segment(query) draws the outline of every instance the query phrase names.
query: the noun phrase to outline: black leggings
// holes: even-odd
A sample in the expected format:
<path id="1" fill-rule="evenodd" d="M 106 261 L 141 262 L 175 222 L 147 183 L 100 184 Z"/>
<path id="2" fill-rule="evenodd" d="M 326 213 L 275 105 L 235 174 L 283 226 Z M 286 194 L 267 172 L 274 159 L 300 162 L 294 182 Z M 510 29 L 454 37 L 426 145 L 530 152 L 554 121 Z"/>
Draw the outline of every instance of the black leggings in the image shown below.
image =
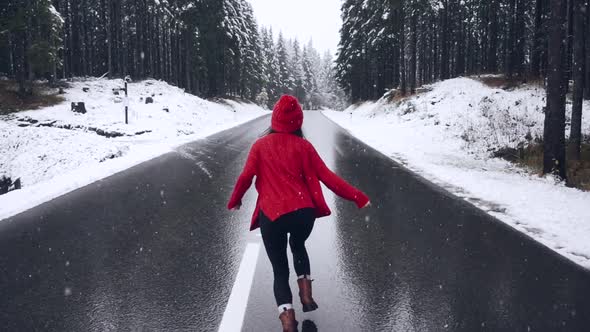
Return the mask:
<path id="1" fill-rule="evenodd" d="M 274 294 L 278 306 L 283 304 L 292 303 L 292 295 L 289 284 L 289 271 L 287 253 L 287 233 L 290 233 L 289 242 L 293 256 L 294 267 L 297 275 L 310 275 L 310 267 L 309 258 L 305 246 L 305 242 L 311 233 L 314 225 L 315 220 L 314 209 L 310 208 L 305 208 L 284 215 L 273 222 L 264 215 L 261 210 L 259 217 L 261 232 L 266 251 L 273 268 L 274 280 Z"/>

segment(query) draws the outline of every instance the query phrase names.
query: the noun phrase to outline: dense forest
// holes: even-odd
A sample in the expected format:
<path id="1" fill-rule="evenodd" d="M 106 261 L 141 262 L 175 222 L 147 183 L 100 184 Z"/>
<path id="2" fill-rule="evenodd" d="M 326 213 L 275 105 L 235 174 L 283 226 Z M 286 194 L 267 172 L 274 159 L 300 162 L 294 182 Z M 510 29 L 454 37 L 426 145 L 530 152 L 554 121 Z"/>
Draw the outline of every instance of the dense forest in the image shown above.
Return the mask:
<path id="1" fill-rule="evenodd" d="M 545 173 L 553 172 L 565 179 L 565 94 L 573 91 L 573 109 L 570 139 L 571 156 L 575 159 L 580 157 L 580 129 L 582 109 L 582 98 L 590 99 L 590 17 L 588 0 L 345 0 L 342 6 L 343 25 L 337 61 L 337 78 L 353 102 L 380 98 L 387 90 L 396 89 L 401 96 L 414 92 L 418 86 L 439 80 L 475 74 L 504 74 L 507 79 L 515 83 L 537 81 L 546 85 L 548 93 L 545 128 Z"/>
<path id="2" fill-rule="evenodd" d="M 334 66 L 331 53 L 320 55 L 311 42 L 303 44 L 257 24 L 248 0 L 9 0 L 0 2 L 0 77 L 17 80 L 20 95 L 31 94 L 31 83 L 40 78 L 50 82 L 77 77 L 130 77 L 135 80 L 147 78 L 161 79 L 202 97 L 239 97 L 270 107 L 281 94 L 294 94 L 309 108 L 342 108 L 346 99 L 353 102 L 377 99 L 393 88 L 401 95 L 414 93 L 419 86 L 439 80 L 474 74 L 502 74 L 514 84 L 531 81 L 539 82 L 548 88 L 544 140 L 545 172 L 565 177 L 565 96 L 572 93 L 572 108 L 569 156 L 580 159 L 582 100 L 590 98 L 590 0 L 343 0 L 341 39 Z"/>
<path id="3" fill-rule="evenodd" d="M 338 76 L 342 84 L 350 94 L 353 102 L 379 98 L 388 89 L 399 88 L 402 93 L 413 92 L 417 86 L 443 79 L 480 73 L 500 73 L 523 80 L 546 77 L 548 63 L 550 16 L 552 6 L 549 0 L 345 0 L 342 9 L 343 24 L 338 59 Z M 574 41 L 586 39 L 586 48 L 590 48 L 590 24 L 585 24 L 586 31 L 574 32 L 574 12 L 588 22 L 590 16 L 580 9 L 574 10 L 575 6 L 586 5 L 587 0 L 561 0 L 568 8 L 563 22 L 567 26 L 566 53 L 564 57 L 566 75 L 572 78 Z M 590 86 L 586 86 L 586 98 L 590 98 Z M 590 77 L 590 66 L 586 66 L 585 76 Z M 590 52 L 586 52 L 586 61 L 590 61 Z"/>
<path id="4" fill-rule="evenodd" d="M 270 107 L 282 92 L 294 94 L 311 109 L 343 102 L 343 93 L 333 82 L 334 70 L 330 53 L 320 56 L 310 43 L 302 47 L 297 40 L 287 40 L 280 34 L 275 38 L 272 31 L 257 26 L 250 3 L 245 0 L 9 0 L 0 4 L 0 74 L 19 81 L 21 93 L 26 94 L 31 81 L 42 78 L 50 80 L 89 76 L 130 77 L 134 79 L 152 78 L 161 79 L 202 97 L 237 97 L 258 101 Z"/>

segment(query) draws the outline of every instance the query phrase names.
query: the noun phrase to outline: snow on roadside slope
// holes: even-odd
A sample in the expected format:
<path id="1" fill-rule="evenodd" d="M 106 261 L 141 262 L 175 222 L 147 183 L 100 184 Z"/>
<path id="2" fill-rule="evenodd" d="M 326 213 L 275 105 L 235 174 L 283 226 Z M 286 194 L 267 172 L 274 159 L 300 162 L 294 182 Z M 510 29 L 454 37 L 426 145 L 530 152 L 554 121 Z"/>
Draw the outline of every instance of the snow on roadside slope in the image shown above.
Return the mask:
<path id="1" fill-rule="evenodd" d="M 149 80 L 129 84 L 130 124 L 124 124 L 124 92 L 116 96 L 112 90 L 123 86 L 123 80 L 90 79 L 73 82 L 66 91 L 64 103 L 42 109 L 22 112 L 0 117 L 0 176 L 4 175 L 22 180 L 23 188 L 0 196 L 0 220 L 103 178 L 170 151 L 182 144 L 198 139 L 268 113 L 258 106 L 226 100 L 214 103 L 199 98 L 161 81 Z M 85 102 L 87 114 L 74 114 L 70 108 L 70 102 Z M 153 98 L 154 103 L 144 104 L 147 97 Z M 82 88 L 89 88 L 87 93 Z"/>
<path id="2" fill-rule="evenodd" d="M 324 111 L 327 116 L 351 132 L 355 136 L 428 179 L 440 185 L 581 265 L 590 269 L 590 193 L 566 187 L 549 177 L 541 178 L 500 159 L 489 158 L 492 153 L 502 147 L 515 147 L 521 142 L 542 136 L 543 122 L 544 91 L 537 87 L 528 86 L 510 91 L 489 88 L 477 81 L 466 78 L 458 78 L 437 83 L 432 86 L 433 90 L 410 98 L 400 104 L 392 104 L 382 101 L 354 106 L 343 112 Z M 583 131 L 586 135 L 590 134 L 590 116 L 584 116 Z M 590 102 L 584 105 L 586 115 L 590 110 Z"/>

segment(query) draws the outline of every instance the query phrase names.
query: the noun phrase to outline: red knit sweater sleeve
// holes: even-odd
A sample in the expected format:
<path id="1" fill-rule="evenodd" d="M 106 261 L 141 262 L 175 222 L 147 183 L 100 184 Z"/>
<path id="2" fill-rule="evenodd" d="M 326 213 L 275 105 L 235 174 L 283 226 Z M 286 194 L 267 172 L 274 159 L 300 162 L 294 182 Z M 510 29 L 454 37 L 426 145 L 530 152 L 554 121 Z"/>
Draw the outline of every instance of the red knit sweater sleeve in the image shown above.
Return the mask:
<path id="1" fill-rule="evenodd" d="M 241 205 L 241 201 L 244 195 L 251 185 L 253 178 L 256 174 L 257 164 L 257 149 L 255 144 L 251 149 L 248 156 L 246 163 L 242 172 L 238 179 L 231 197 L 227 207 L 230 209 L 234 208 L 239 205 Z"/>
<path id="2" fill-rule="evenodd" d="M 330 170 L 325 164 L 313 146 L 309 143 L 309 151 L 312 165 L 314 168 L 318 178 L 324 184 L 332 191 L 342 198 L 355 202 L 358 208 L 364 207 L 369 202 L 369 198 L 361 191 L 351 185 Z"/>

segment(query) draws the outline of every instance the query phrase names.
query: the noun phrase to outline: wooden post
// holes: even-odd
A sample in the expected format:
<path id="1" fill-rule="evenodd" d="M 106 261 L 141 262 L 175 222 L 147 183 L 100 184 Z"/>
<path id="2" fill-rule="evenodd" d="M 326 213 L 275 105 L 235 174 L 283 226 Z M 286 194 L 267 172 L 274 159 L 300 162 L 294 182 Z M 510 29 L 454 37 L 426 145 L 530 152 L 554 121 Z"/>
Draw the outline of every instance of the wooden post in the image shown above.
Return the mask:
<path id="1" fill-rule="evenodd" d="M 125 124 L 128 124 L 128 88 L 128 84 L 126 80 L 125 82 L 124 88 L 125 94 Z"/>

